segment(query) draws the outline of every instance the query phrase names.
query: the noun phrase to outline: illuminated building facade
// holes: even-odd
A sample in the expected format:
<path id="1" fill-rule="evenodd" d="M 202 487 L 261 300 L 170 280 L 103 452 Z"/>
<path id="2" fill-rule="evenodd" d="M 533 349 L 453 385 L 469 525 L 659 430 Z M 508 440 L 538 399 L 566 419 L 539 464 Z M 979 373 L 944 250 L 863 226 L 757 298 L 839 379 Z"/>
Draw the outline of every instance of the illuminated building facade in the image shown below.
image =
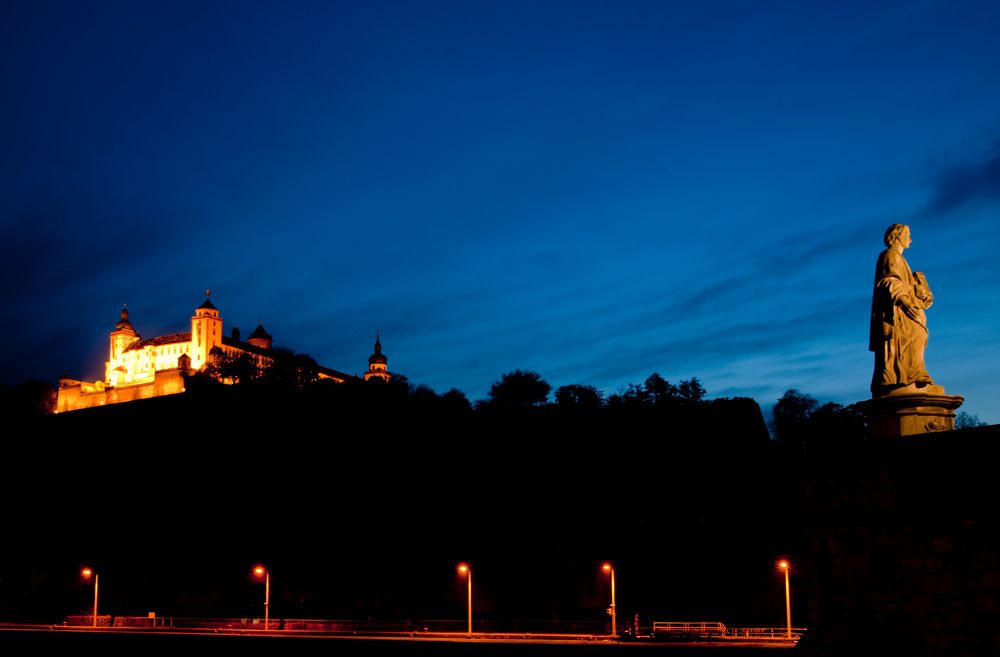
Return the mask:
<path id="1" fill-rule="evenodd" d="M 260 368 L 273 364 L 272 337 L 260 323 L 246 341 L 241 341 L 239 330 L 235 327 L 229 336 L 223 335 L 223 322 L 218 309 L 210 301 L 206 291 L 206 300 L 193 312 L 190 331 L 143 339 L 130 322 L 128 310 L 123 307 L 120 320 L 109 334 L 109 353 L 103 381 L 87 382 L 63 377 L 59 382 L 56 412 L 61 412 L 184 392 L 186 376 L 205 369 L 213 354 L 251 357 Z M 387 359 L 381 352 L 381 344 L 376 338 L 375 352 L 369 360 L 369 371 L 364 374 L 365 380 L 376 377 L 388 380 L 391 376 L 386 368 Z M 319 378 L 342 382 L 356 377 L 320 365 L 316 371 Z"/>

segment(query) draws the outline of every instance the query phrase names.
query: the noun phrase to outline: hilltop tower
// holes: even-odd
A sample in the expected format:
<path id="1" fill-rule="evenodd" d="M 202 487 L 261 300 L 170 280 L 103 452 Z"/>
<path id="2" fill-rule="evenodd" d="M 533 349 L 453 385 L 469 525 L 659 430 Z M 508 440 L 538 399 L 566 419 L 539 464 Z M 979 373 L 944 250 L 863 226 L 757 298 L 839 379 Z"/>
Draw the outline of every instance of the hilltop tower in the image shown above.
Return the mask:
<path id="1" fill-rule="evenodd" d="M 117 385 L 119 377 L 122 371 L 118 361 L 128 346 L 140 340 L 142 338 L 129 321 L 129 313 L 124 304 L 120 316 L 120 320 L 109 334 L 109 359 L 106 365 L 106 380 L 112 385 Z"/>
<path id="2" fill-rule="evenodd" d="M 222 320 L 218 310 L 210 301 L 210 290 L 206 290 L 206 299 L 195 311 L 194 315 L 191 319 L 191 366 L 195 369 L 199 369 L 207 363 L 209 354 L 213 348 L 222 344 Z"/>
<path id="3" fill-rule="evenodd" d="M 367 381 L 373 378 L 377 378 L 386 381 L 390 381 L 391 375 L 387 369 L 387 357 L 381 351 L 381 346 L 379 333 L 377 331 L 374 347 L 374 352 L 369 358 L 369 369 L 364 375 L 364 380 Z"/>
<path id="4" fill-rule="evenodd" d="M 272 336 L 266 331 L 261 322 L 260 321 L 255 329 L 250 335 L 247 341 L 250 344 L 265 349 L 271 349 L 273 340 Z"/>

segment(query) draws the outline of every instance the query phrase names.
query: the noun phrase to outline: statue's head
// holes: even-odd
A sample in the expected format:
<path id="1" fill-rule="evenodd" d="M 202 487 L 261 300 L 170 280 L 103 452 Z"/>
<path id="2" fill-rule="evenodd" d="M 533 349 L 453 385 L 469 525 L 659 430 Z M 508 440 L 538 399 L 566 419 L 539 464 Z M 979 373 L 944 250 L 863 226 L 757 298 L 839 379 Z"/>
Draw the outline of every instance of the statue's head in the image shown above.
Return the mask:
<path id="1" fill-rule="evenodd" d="M 908 226 L 903 224 L 893 224 L 889 226 L 884 235 L 884 243 L 887 247 L 892 245 L 895 242 L 902 241 L 904 234 L 908 232 L 909 230 Z"/>

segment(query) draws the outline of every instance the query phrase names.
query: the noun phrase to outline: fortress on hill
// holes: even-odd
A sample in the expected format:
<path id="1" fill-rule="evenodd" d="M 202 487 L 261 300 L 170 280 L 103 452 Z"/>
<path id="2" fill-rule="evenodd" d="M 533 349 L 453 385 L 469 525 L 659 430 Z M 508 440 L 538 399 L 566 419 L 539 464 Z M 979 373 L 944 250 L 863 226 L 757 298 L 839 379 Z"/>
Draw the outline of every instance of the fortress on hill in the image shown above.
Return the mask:
<path id="1" fill-rule="evenodd" d="M 186 376 L 205 369 L 215 355 L 250 357 L 259 368 L 273 364 L 272 337 L 260 323 L 245 341 L 241 341 L 239 329 L 234 327 L 229 336 L 224 335 L 222 317 L 209 298 L 210 293 L 206 290 L 206 300 L 193 312 L 190 331 L 143 339 L 130 321 L 128 310 L 123 307 L 120 319 L 109 335 L 109 353 L 103 381 L 86 382 L 66 377 L 60 378 L 56 409 L 57 413 L 184 392 Z M 369 358 L 369 366 L 363 377 L 366 381 L 374 378 L 387 381 L 392 377 L 387 368 L 387 357 L 382 354 L 380 341 L 377 335 L 373 353 Z M 317 366 L 318 378 L 341 382 L 358 377 L 323 366 Z"/>

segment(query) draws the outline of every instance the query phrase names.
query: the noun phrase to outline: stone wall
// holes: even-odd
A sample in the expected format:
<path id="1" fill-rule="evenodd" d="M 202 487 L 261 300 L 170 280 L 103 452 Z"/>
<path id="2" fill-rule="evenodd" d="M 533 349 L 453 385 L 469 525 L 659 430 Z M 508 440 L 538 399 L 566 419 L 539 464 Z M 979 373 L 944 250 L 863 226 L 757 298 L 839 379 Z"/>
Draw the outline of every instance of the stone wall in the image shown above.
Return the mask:
<path id="1" fill-rule="evenodd" d="M 68 379 L 60 380 L 56 409 L 58 413 L 112 404 L 132 401 L 185 392 L 185 370 L 181 368 L 156 371 L 153 380 L 149 382 L 123 386 L 94 389 L 94 385 Z"/>
<path id="2" fill-rule="evenodd" d="M 801 472 L 803 496 L 803 557 L 798 567 L 808 601 L 809 653 L 818 655 L 871 654 L 932 655 L 1000 654 L 1000 482 L 996 471 L 1000 458 L 1000 425 L 978 429 L 907 437 L 804 452 Z"/>

